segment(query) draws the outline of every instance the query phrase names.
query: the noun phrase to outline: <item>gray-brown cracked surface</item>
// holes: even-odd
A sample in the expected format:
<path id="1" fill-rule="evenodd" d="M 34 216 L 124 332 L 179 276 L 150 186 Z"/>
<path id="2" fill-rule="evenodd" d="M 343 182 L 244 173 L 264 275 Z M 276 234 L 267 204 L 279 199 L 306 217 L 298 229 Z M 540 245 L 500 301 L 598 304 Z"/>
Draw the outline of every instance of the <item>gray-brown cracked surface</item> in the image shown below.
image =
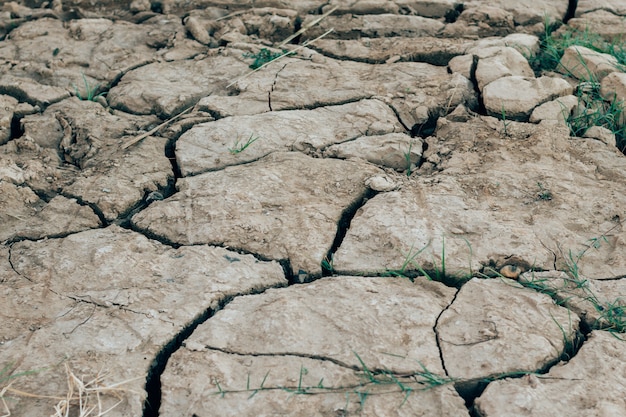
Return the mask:
<path id="1" fill-rule="evenodd" d="M 62 390 L 66 379 L 57 364 L 65 362 L 77 375 L 87 373 L 93 377 L 102 372 L 101 386 L 128 380 L 126 395 L 117 415 L 141 415 L 145 396 L 145 376 L 154 365 L 153 360 L 163 347 L 210 310 L 218 308 L 225 298 L 287 284 L 282 269 L 276 262 L 261 262 L 250 255 L 242 255 L 220 248 L 205 246 L 170 248 L 137 233 L 114 226 L 73 234 L 66 238 L 14 243 L 11 247 L 9 266 L 8 252 L 3 250 L 2 302 L 0 310 L 3 322 L 13 323 L 1 331 L 0 361 L 11 372 L 15 369 L 38 369 L 34 376 L 16 386 L 39 395 L 56 395 Z M 41 415 L 46 408 L 41 402 L 21 401 L 19 407 L 21 415 Z M 105 407 L 113 405 L 116 397 L 103 399 Z"/>
<path id="2" fill-rule="evenodd" d="M 164 201 L 155 203 L 146 210 L 135 215 L 132 220 L 135 227 L 179 244 L 217 244 L 259 254 L 265 258 L 277 260 L 287 260 L 295 274 L 321 275 L 321 264 L 331 247 L 337 231 L 337 226 L 345 211 L 362 200 L 368 192 L 365 181 L 381 171 L 375 167 L 362 162 L 312 158 L 295 152 L 276 152 L 256 162 L 182 179 L 177 183 L 178 193 Z"/>
<path id="3" fill-rule="evenodd" d="M 626 161 L 611 138 L 589 131 L 584 139 L 570 136 L 562 106 L 576 112 L 575 80 L 558 73 L 533 74 L 527 61 L 538 53 L 545 19 L 562 19 L 567 11 L 567 1 L 345 0 L 219 0 L 113 1 L 6 1 L 0 9 L 0 322 L 0 413 L 18 415 L 85 414 L 67 381 L 88 383 L 82 400 L 101 401 L 107 416 L 219 415 L 246 416 L 271 415 L 367 416 L 624 415 L 623 345 L 626 261 L 622 252 Z M 622 3 L 582 1 L 568 27 L 587 28 L 616 43 L 625 38 Z M 595 54 L 584 52 L 587 66 L 599 80 L 606 101 L 625 90 L 620 69 L 592 64 Z M 252 73 L 249 65 L 288 51 L 293 52 Z M 298 39 L 280 44 L 300 27 L 306 29 Z"/>

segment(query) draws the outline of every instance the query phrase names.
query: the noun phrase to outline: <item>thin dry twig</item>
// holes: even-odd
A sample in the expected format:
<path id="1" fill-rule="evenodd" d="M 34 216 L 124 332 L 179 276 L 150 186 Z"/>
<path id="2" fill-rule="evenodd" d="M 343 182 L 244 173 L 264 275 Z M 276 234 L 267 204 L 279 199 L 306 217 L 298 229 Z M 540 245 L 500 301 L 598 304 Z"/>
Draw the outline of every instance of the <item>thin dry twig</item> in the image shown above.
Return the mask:
<path id="1" fill-rule="evenodd" d="M 230 87 L 236 83 L 244 79 L 265 67 L 271 63 L 273 63 L 279 60 L 288 55 L 294 54 L 297 51 L 304 48 L 320 39 L 321 39 L 329 34 L 335 30 L 331 28 L 323 34 L 312 40 L 307 41 L 301 45 L 294 49 L 286 52 L 282 54 L 275 59 L 266 63 L 238 78 L 227 85 L 226 88 Z"/>
<path id="2" fill-rule="evenodd" d="M 11 413 L 9 408 L 4 399 L 5 393 L 10 393 L 17 396 L 30 398 L 43 399 L 52 399 L 58 401 L 54 406 L 54 414 L 50 417 L 67 417 L 76 415 L 79 417 L 101 417 L 106 415 L 124 401 L 124 397 L 120 393 L 132 391 L 119 387 L 125 384 L 143 378 L 139 377 L 108 385 L 103 384 L 106 374 L 99 373 L 92 379 L 86 382 L 76 376 L 67 363 L 65 365 L 67 381 L 67 392 L 65 396 L 52 396 L 33 394 L 12 388 L 10 383 L 0 391 L 0 400 L 5 409 L 5 413 L 1 417 L 10 417 Z M 103 394 L 116 397 L 118 401 L 104 410 L 102 399 Z"/>
<path id="3" fill-rule="evenodd" d="M 249 11 L 250 10 L 240 10 L 215 19 L 216 22 L 219 21 L 231 18 L 245 13 Z"/>
<path id="4" fill-rule="evenodd" d="M 1 416 L 0 417 L 10 417 L 11 413 L 9 408 L 4 398 L 4 396 L 6 392 L 10 387 L 12 383 L 11 383 L 6 386 L 1 389 L 3 390 L 0 390 L 0 401 L 1 401 L 3 405 L 5 410 L 3 415 Z"/>
<path id="5" fill-rule="evenodd" d="M 318 24 L 322 20 L 337 10 L 338 6 L 335 6 L 325 13 L 318 18 L 308 23 L 295 33 L 284 40 L 276 47 L 280 48 L 288 43 L 305 32 L 310 28 Z"/>
<path id="6" fill-rule="evenodd" d="M 124 143 L 121 147 L 123 151 L 149 136 L 155 133 L 163 127 L 176 120 L 189 111 L 195 106 L 191 106 L 147 132 L 143 133 Z M 323 34 L 312 40 L 308 40 L 298 47 L 279 56 L 275 59 L 264 64 L 250 72 L 236 79 L 227 85 L 226 88 L 230 87 L 240 80 L 244 79 L 252 74 L 268 65 L 269 63 L 274 62 L 303 48 L 304 48 L 329 34 L 335 30 L 332 28 Z M 321 16 L 305 25 L 297 32 L 281 42 L 278 46 L 278 48 L 283 46 L 312 27 L 316 25 L 325 18 L 337 10 L 338 6 L 335 6 Z M 243 13 L 246 11 L 238 11 L 217 19 L 220 20 L 235 16 Z"/>
<path id="7" fill-rule="evenodd" d="M 128 141 L 121 146 L 121 149 L 124 150 L 135 144 L 140 141 L 149 136 L 152 135 L 165 126 L 176 120 L 191 110 L 195 105 L 192 105 L 171 118 L 165 121 L 149 131 L 139 135 Z"/>
<path id="8" fill-rule="evenodd" d="M 110 385 L 102 385 L 105 376 L 99 372 L 94 378 L 86 382 L 76 376 L 66 362 L 66 372 L 68 380 L 68 390 L 66 398 L 62 399 L 54 406 L 55 414 L 51 417 L 68 417 L 73 404 L 77 404 L 78 408 L 78 417 L 87 417 L 92 415 L 92 412 L 97 411 L 94 417 L 101 417 L 107 414 L 124 401 L 120 393 L 130 391 L 119 387 L 119 386 L 141 378 L 135 378 Z M 108 394 L 116 397 L 118 401 L 108 408 L 103 410 L 101 394 Z"/>

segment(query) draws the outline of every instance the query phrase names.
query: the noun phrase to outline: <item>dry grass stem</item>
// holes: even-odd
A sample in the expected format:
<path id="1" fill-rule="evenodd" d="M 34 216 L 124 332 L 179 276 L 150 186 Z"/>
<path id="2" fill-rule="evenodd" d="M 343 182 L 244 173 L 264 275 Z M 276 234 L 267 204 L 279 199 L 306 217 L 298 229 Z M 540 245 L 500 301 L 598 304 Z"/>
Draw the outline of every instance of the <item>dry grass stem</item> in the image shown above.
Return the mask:
<path id="1" fill-rule="evenodd" d="M 51 396 L 28 393 L 11 387 L 12 383 L 6 386 L 0 391 L 0 400 L 4 409 L 4 413 L 1 417 L 9 417 L 12 415 L 4 397 L 8 393 L 21 397 L 41 399 L 50 399 L 58 401 L 54 406 L 54 413 L 50 417 L 101 417 L 106 415 L 124 401 L 122 393 L 132 391 L 120 387 L 125 384 L 142 378 L 139 377 L 108 385 L 104 385 L 104 379 L 106 375 L 99 372 L 94 378 L 86 382 L 75 374 L 66 362 L 65 367 L 67 382 L 67 392 L 65 396 Z M 110 397 L 114 397 L 118 400 L 114 404 L 105 408 L 102 400 L 105 395 Z"/>
<path id="2" fill-rule="evenodd" d="M 226 15 L 219 18 L 215 19 L 216 22 L 219 21 L 228 19 L 245 13 L 249 11 L 247 10 L 240 10 Z"/>
<path id="3" fill-rule="evenodd" d="M 147 132 L 143 133 L 124 143 L 121 147 L 123 151 L 149 136 L 154 134 L 163 127 L 176 120 L 189 111 L 195 106 L 191 106 Z M 284 53 L 275 59 L 262 65 L 261 66 L 230 83 L 225 88 L 229 88 L 237 82 L 245 78 L 268 65 L 271 62 L 276 61 L 301 49 L 326 36 L 335 29 L 331 29 L 326 32 L 315 39 L 307 41 L 293 50 Z M 286 39 L 282 43 L 278 45 L 279 48 L 283 46 L 317 24 L 326 17 L 334 12 L 339 6 L 335 6 L 318 18 L 312 21 L 303 27 L 297 32 Z M 236 16 L 245 12 L 246 11 L 238 11 L 222 17 L 216 20 L 225 19 Z"/>
<path id="4" fill-rule="evenodd" d="M 318 18 L 308 23 L 295 33 L 284 40 L 276 47 L 280 48 L 288 43 L 305 32 L 310 28 L 318 24 L 322 20 L 334 12 L 339 6 L 335 6 L 325 13 Z"/>
<path id="5" fill-rule="evenodd" d="M 139 135 L 128 141 L 121 146 L 121 149 L 124 150 L 135 144 L 140 141 L 149 136 L 152 135 L 165 126 L 181 117 L 183 115 L 189 112 L 194 106 L 194 104 L 171 118 L 165 121 L 149 131 Z"/>
<path id="6" fill-rule="evenodd" d="M 307 41 L 301 45 L 294 49 L 286 52 L 282 54 L 275 59 L 266 63 L 244 75 L 238 78 L 227 85 L 226 88 L 230 87 L 236 83 L 244 79 L 265 67 L 271 63 L 273 63 L 279 60 L 288 55 L 294 54 L 297 51 L 304 48 L 320 39 L 321 39 L 334 31 L 335 30 L 331 28 L 323 34 L 316 38 L 312 40 Z"/>

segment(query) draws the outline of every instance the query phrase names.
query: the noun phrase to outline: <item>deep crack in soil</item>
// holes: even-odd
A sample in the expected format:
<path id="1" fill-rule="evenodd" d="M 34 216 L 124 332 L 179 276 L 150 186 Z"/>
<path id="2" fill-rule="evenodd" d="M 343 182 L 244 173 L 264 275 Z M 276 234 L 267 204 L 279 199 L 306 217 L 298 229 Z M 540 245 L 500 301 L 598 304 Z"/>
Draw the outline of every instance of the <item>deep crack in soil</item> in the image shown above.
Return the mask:
<path id="1" fill-rule="evenodd" d="M 88 88 L 86 75 L 100 82 L 97 88 L 87 93 L 106 92 L 108 97 L 100 101 L 110 114 L 121 118 L 145 115 L 147 106 L 164 118 L 183 103 L 196 103 L 190 115 L 197 113 L 200 98 L 192 96 L 208 84 L 217 86 L 206 97 L 214 93 L 226 103 L 214 102 L 200 112 L 216 119 L 237 118 L 239 110 L 246 114 L 278 113 L 285 110 L 308 110 L 361 102 L 368 99 L 382 100 L 393 112 L 405 131 L 401 133 L 420 139 L 423 145 L 419 162 L 413 168 L 409 164 L 403 173 L 390 174 L 391 166 L 379 165 L 381 175 L 396 183 L 385 192 L 368 188 L 343 209 L 336 224 L 336 232 L 321 264 L 321 274 L 292 269 L 293 256 L 273 257 L 260 254 L 264 246 L 259 251 L 249 249 L 269 235 L 267 246 L 273 245 L 271 235 L 276 232 L 262 221 L 272 216 L 273 204 L 257 212 L 251 208 L 264 204 L 252 198 L 247 203 L 251 207 L 241 215 L 241 224 L 248 219 L 244 216 L 254 212 L 255 220 L 245 225 L 235 224 L 233 227 L 247 231 L 236 245 L 210 244 L 239 254 L 251 255 L 258 261 L 275 261 L 280 264 L 288 286 L 306 285 L 325 277 L 341 278 L 335 275 L 334 260 L 339 250 L 344 250 L 341 261 L 357 259 L 355 271 L 365 281 L 368 275 L 391 275 L 399 269 L 368 264 L 370 258 L 388 258 L 407 252 L 419 270 L 399 274 L 414 283 L 416 278 L 426 280 L 422 274 L 436 276 L 438 283 L 457 289 L 449 303 L 441 309 L 432 327 L 439 357 L 446 378 L 456 373 L 445 363 L 444 344 L 439 328 L 443 315 L 449 312 L 468 280 L 488 270 L 485 263 L 478 270 L 472 262 L 496 259 L 499 256 L 534 259 L 529 273 L 556 271 L 566 257 L 566 245 L 572 262 L 579 252 L 578 262 L 586 251 L 576 252 L 582 237 L 600 228 L 608 219 L 620 218 L 624 166 L 610 147 L 610 141 L 599 137 L 574 138 L 559 130 L 557 121 L 546 117 L 547 124 L 530 124 L 531 113 L 525 109 L 505 111 L 507 100 L 513 101 L 526 90 L 505 98 L 496 95 L 502 108 L 494 108 L 494 99 L 486 87 L 509 76 L 536 80 L 508 62 L 511 47 L 538 49 L 523 56 L 525 65 L 533 53 L 545 48 L 555 24 L 542 31 L 536 16 L 519 15 L 519 10 L 506 8 L 497 1 L 486 11 L 471 2 L 446 4 L 446 11 L 435 12 L 436 5 L 418 9 L 420 2 L 408 7 L 404 1 L 400 6 L 393 1 L 352 5 L 358 9 L 338 4 L 341 9 L 326 20 L 307 26 L 314 19 L 330 11 L 330 4 L 307 6 L 296 2 L 289 7 L 300 8 L 286 11 L 284 9 L 247 9 L 247 5 L 220 7 L 183 11 L 183 6 L 177 2 L 133 2 L 132 13 L 114 2 L 104 2 L 105 15 L 113 19 L 84 19 L 99 16 L 80 0 L 74 0 L 75 8 L 63 12 L 60 2 L 14 2 L 3 6 L 0 24 L 0 53 L 5 61 L 1 69 L 18 78 L 8 82 L 0 74 L 0 93 L 18 99 L 22 106 L 27 104 L 31 107 L 19 111 L 7 104 L 8 138 L 0 140 L 6 157 L 6 171 L 0 171 L 0 187 L 10 184 L 15 190 L 7 188 L 0 194 L 0 204 L 9 191 L 21 196 L 31 190 L 45 208 L 55 196 L 76 200 L 77 206 L 88 207 L 97 216 L 100 226 L 87 226 L 99 230 L 118 225 L 176 250 L 205 244 L 184 245 L 176 242 L 165 226 L 151 230 L 133 224 L 130 219 L 139 212 L 149 211 L 154 202 L 165 200 L 179 192 L 175 189 L 179 180 L 225 169 L 211 167 L 183 176 L 177 159 L 177 142 L 182 134 L 196 127 L 196 123 L 176 125 L 175 133 L 154 133 L 165 141 L 164 156 L 172 169 L 166 181 L 155 179 L 133 186 L 141 190 L 140 197 L 113 219 L 107 219 L 105 209 L 85 196 L 85 191 L 69 192 L 58 182 L 54 171 L 31 171 L 26 155 L 31 155 L 33 160 L 52 165 L 44 152 L 50 144 L 36 135 L 41 131 L 31 130 L 31 136 L 23 123 L 28 120 L 37 128 L 49 129 L 46 110 L 53 103 L 68 99 L 67 85 L 81 78 L 69 73 L 78 69 Z M 510 372 L 486 378 L 446 379 L 444 384 L 452 384 L 464 402 L 469 417 L 491 417 L 493 414 L 481 414 L 476 401 L 491 383 L 502 382 L 512 387 L 530 375 L 546 375 L 569 367 L 574 370 L 582 350 L 603 327 L 597 322 L 591 325 L 585 320 L 586 310 L 578 313 L 579 325 L 566 328 L 551 313 L 568 309 L 568 314 L 574 315 L 566 301 L 559 299 L 558 289 L 553 293 L 540 287 L 530 287 L 538 294 L 549 294 L 555 302 L 546 310 L 563 334 L 563 348 L 546 354 L 538 369 Z M 411 71 L 422 63 L 412 60 L 410 50 L 382 59 L 370 50 L 367 39 L 377 39 L 391 32 L 400 43 L 406 32 L 417 38 L 415 26 L 402 28 L 400 18 L 420 18 L 424 36 L 432 39 L 464 37 L 476 42 L 459 56 L 458 52 L 442 51 L 442 56 L 464 57 L 468 60 L 454 70 L 448 65 L 447 74 L 440 74 L 430 67 L 432 73 L 417 82 L 417 73 Z M 274 31 L 299 32 L 304 27 L 309 29 L 287 44 L 300 45 L 327 29 L 323 26 L 333 21 L 339 35 L 331 34 L 323 47 L 314 45 L 297 58 L 310 63 L 316 69 L 301 74 L 280 74 L 291 64 L 286 63 L 273 73 L 264 75 L 262 71 L 247 79 L 242 71 L 248 71 L 241 52 L 253 47 L 269 46 L 271 42 L 262 38 L 276 34 Z M 241 296 L 260 295 L 273 288 L 283 288 L 279 283 L 223 297 L 195 316 L 167 341 L 151 360 L 144 386 L 147 395 L 143 403 L 143 417 L 159 417 L 163 400 L 162 378 L 172 357 L 199 327 Z M 626 263 L 619 254 L 619 246 L 624 239 L 620 230 L 595 238 L 600 245 L 590 252 L 590 265 L 585 272 L 591 281 L 616 284 L 616 292 L 626 276 Z M 325 351 L 318 354 L 285 351 L 284 353 L 254 353 L 254 345 L 250 348 L 251 354 L 207 345 L 205 348 L 237 356 L 289 356 L 326 361 L 365 374 L 377 371 L 385 376 L 392 374 L 384 367 L 368 370 L 327 356 Z M 35 243 L 53 238 L 66 238 L 81 231 L 45 232 L 41 237 L 23 237 L 19 230 L 3 242 L 8 247 L 8 269 L 34 284 L 37 281 L 19 272 L 12 252 L 16 242 Z M 115 47 L 104 45 L 101 58 L 94 50 L 109 41 L 108 34 L 124 30 L 106 25 L 122 22 L 129 27 L 153 25 L 153 30 L 146 33 L 147 40 L 114 41 Z M 125 307 L 125 303 L 114 302 L 107 305 L 88 294 L 84 296 L 63 296 L 63 291 L 49 290 L 59 296 L 94 305 L 93 313 L 62 335 L 78 333 L 81 326 L 86 326 L 98 307 L 114 306 L 117 309 L 152 318 L 151 314 Z M 479 271 L 463 278 L 445 272 L 456 267 L 460 270 L 468 265 L 459 266 L 461 257 L 465 263 L 466 247 L 449 243 L 440 253 L 426 250 L 439 232 L 439 237 L 464 239 L 469 248 L 469 271 Z M 515 365 L 515 359 L 507 356 L 522 355 L 515 344 L 524 345 L 526 335 L 534 334 L 534 326 L 542 323 L 504 318 L 520 328 L 501 360 L 507 362 L 505 367 Z M 489 136 L 466 129 L 475 137 L 445 136 L 452 123 L 482 123 L 491 127 L 498 125 L 502 134 Z M 564 3 L 549 16 L 547 10 L 543 16 L 547 25 L 550 18 L 561 17 L 566 29 L 569 21 L 573 26 L 586 13 L 592 14 L 589 5 L 577 16 L 578 0 L 569 0 L 565 10 Z M 33 54 L 47 57 L 42 64 L 37 58 L 21 56 L 50 33 L 67 31 L 69 35 L 53 49 Z M 341 74 L 341 64 L 327 74 L 332 80 L 315 78 L 317 72 L 323 73 L 326 64 L 331 61 L 351 61 L 371 65 L 358 76 Z M 451 334 L 462 342 L 448 342 L 457 347 L 476 346 L 499 338 L 498 328 L 492 336 L 490 327 L 478 331 L 478 342 L 472 339 L 476 334 Z M 360 145 L 361 136 L 315 146 L 305 142 L 299 152 L 320 159 L 326 150 L 335 145 Z M 194 15 L 210 40 L 195 39 L 193 34 L 185 28 L 182 16 L 169 26 L 164 22 L 173 14 Z M 550 178 L 550 198 L 537 204 L 537 201 L 528 201 L 528 183 L 541 185 L 535 178 Z M 492 74 L 478 73 L 479 61 L 493 58 L 479 54 L 490 48 L 500 48 L 501 60 L 491 61 L 489 69 L 504 69 L 494 79 L 484 82 Z M 42 207 L 34 207 L 30 196 L 20 197 L 23 204 L 6 210 L 11 221 L 24 219 L 25 213 L 36 216 Z M 313 198 L 323 201 L 317 192 L 332 195 L 344 190 L 338 185 L 324 182 L 323 175 L 310 176 L 315 183 Z M 166 71 L 167 62 L 189 62 L 191 69 L 150 78 L 153 75 L 138 71 L 152 64 L 155 72 Z M 81 52 L 90 59 L 68 55 L 64 42 L 90 42 L 96 32 L 97 42 Z M 388 65 L 390 72 L 396 71 L 403 83 L 395 80 L 368 79 L 369 71 Z M 156 284 L 173 283 L 177 280 L 146 262 L 144 266 Z M 552 94 L 555 98 L 578 95 L 576 104 L 580 111 L 582 85 L 573 88 L 569 85 Z M 80 132 L 89 142 L 120 141 L 128 137 L 107 137 L 107 133 Z M 456 74 L 469 82 L 463 97 L 450 106 L 459 86 L 459 79 L 452 90 L 449 85 Z M 92 156 L 80 155 L 75 159 L 59 146 L 58 156 L 79 168 Z M 273 153 L 298 150 L 296 146 L 286 149 L 278 147 L 259 157 L 232 164 L 231 167 L 252 164 Z M 124 57 L 137 55 L 136 60 L 121 67 L 115 61 L 119 56 L 106 54 L 122 50 Z M 201 78 L 195 78 L 200 66 L 219 56 L 227 65 L 207 66 Z M 368 314 L 383 308 L 394 308 L 390 299 L 378 300 L 370 305 Z M 363 136 L 384 136 L 389 126 L 372 126 Z M 137 143 L 116 161 L 110 161 L 113 167 L 125 158 L 139 154 Z M 305 211 L 309 201 L 278 201 L 274 206 L 301 205 Z M 382 209 L 369 204 L 374 197 L 390 197 Z M 609 306 L 616 314 L 625 314 L 619 297 Z M 10 347 L 15 335 L 0 333 L 1 345 Z M 558 80 L 566 76 L 538 69 L 537 76 L 544 75 Z M 553 349 L 562 341 L 546 333 L 546 343 Z M 249 108 L 228 107 L 238 95 Z M 537 41 L 530 46 L 519 39 L 531 32 Z M 29 15 L 33 10 L 22 8 L 22 3 L 30 7 L 45 6 L 51 8 Z M 0 319 L 15 320 L 14 310 L 8 313 L 0 309 Z M 180 200 L 184 210 L 191 210 L 198 201 Z M 124 262 L 144 262 L 126 253 L 119 256 Z M 4 363 L 0 362 L 0 400 L 6 391 L 2 390 Z M 230 194 L 227 188 L 221 197 L 210 204 L 220 205 L 220 200 L 229 200 Z M 83 127 L 70 126 L 72 136 L 65 139 L 76 142 L 77 130 Z M 581 384 L 589 381 L 600 384 L 595 375 L 581 377 Z M 332 123 L 320 118 L 318 125 L 322 128 L 333 128 Z M 552 101 L 543 98 L 534 103 L 533 110 Z M 550 403 L 551 397 L 536 390 L 536 396 Z M 278 177 L 277 172 L 264 173 L 268 182 Z M 476 238 L 476 255 L 466 236 Z M 414 252 L 416 242 L 429 242 L 419 251 Z M 539 301 L 528 301 L 530 316 Z M 305 242 L 312 236 L 291 231 Z M 403 343 L 395 334 L 387 336 L 393 343 Z M 502 39 L 507 35 L 522 35 L 516 41 Z M 47 175 L 48 190 L 37 175 Z M 39 33 L 35 24 L 52 25 Z M 360 27 L 350 27 L 357 19 L 365 19 Z M 192 233 L 203 224 L 187 224 Z M 65 23 L 62 28 L 54 26 L 55 20 L 62 19 Z M 601 10 L 615 15 L 612 4 Z M 446 289 L 430 287 L 428 291 L 445 293 Z M 35 79 L 35 86 L 21 84 L 30 78 Z M 235 256 L 223 255 L 230 262 L 240 262 Z M 521 144 L 517 150 L 508 145 L 518 140 Z M 525 121 L 513 127 L 510 118 Z M 111 249 L 101 247 L 94 258 Z M 486 311 L 489 320 L 500 312 Z M 608 361 L 620 355 L 607 355 L 602 358 Z M 284 76 L 285 84 L 293 89 L 280 89 Z M 607 308 L 596 299 L 596 309 Z M 507 130 L 521 129 L 519 134 L 509 134 Z M 619 365 L 612 365 L 614 374 L 619 374 Z M 479 356 L 467 358 L 468 361 L 485 359 Z M 232 80 L 233 88 L 221 88 Z M 134 50 L 129 45 L 149 46 Z M 107 99 L 118 101 L 109 108 Z M 308 131 L 301 134 L 313 136 L 318 132 Z M 511 408 L 515 401 L 503 400 Z M 164 285 L 163 292 L 175 291 Z M 555 380 L 567 381 L 567 377 L 556 377 Z M 30 181 L 38 180 L 38 186 L 30 185 Z M 212 217 L 203 220 L 208 223 L 215 221 Z M 499 276 L 501 269 L 491 268 Z M 352 85 L 352 78 L 362 77 Z M 338 137 L 345 132 L 331 132 Z M 132 78 L 141 72 L 143 78 Z M 29 42 L 9 47 L 24 40 Z M 235 68 L 230 73 L 223 67 Z M 514 172 L 524 177 L 519 181 Z M 434 269 L 422 268 L 427 263 Z M 615 376 L 602 374 L 602 379 Z M 525 395 L 521 387 L 518 397 Z M 281 178 L 282 186 L 289 180 Z M 619 388 L 620 380 L 612 383 Z M 404 392 L 404 387 L 398 382 L 398 387 Z M 501 291 L 502 298 L 510 295 Z M 588 280 L 581 275 L 582 284 Z M 39 328 L 32 330 L 29 339 Z M 245 175 L 256 175 L 255 170 Z M 326 91 L 326 97 L 317 93 Z M 173 213 L 165 211 L 162 217 Z M 132 285 L 123 289 L 134 290 Z M 349 157 L 335 159 L 347 161 Z M 567 332 L 573 329 L 572 338 Z M 568 413 L 583 412 L 577 409 Z"/>
<path id="2" fill-rule="evenodd" d="M 221 310 L 229 304 L 234 298 L 244 295 L 248 295 L 261 294 L 271 288 L 279 288 L 277 287 L 269 287 L 259 291 L 253 291 L 224 298 L 218 302 L 218 308 L 208 308 L 189 324 L 188 324 L 159 351 L 153 360 L 148 371 L 145 387 L 147 394 L 144 404 L 142 417 L 159 417 L 159 411 L 161 404 L 162 387 L 161 384 L 161 377 L 167 365 L 169 358 L 181 347 L 183 343 L 194 331 L 198 326 L 204 323 L 208 320 L 217 312 Z"/>

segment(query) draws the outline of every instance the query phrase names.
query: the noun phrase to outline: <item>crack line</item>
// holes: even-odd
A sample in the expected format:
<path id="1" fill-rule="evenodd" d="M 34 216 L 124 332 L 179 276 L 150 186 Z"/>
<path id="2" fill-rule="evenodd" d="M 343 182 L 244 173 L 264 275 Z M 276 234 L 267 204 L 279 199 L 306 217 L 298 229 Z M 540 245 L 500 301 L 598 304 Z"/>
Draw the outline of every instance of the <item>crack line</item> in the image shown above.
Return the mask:
<path id="1" fill-rule="evenodd" d="M 185 340 L 191 336 L 198 326 L 204 323 L 225 307 L 237 297 L 248 295 L 256 295 L 261 294 L 270 289 L 275 288 L 281 288 L 281 286 L 270 286 L 258 289 L 252 287 L 246 292 L 226 296 L 216 302 L 216 307 L 208 307 L 201 314 L 197 316 L 184 326 L 181 331 L 172 337 L 161 349 L 155 356 L 148 370 L 145 387 L 147 395 L 144 402 L 142 417 L 158 417 L 162 399 L 161 376 L 165 370 L 170 357 L 181 348 Z"/>
<path id="2" fill-rule="evenodd" d="M 457 289 L 456 293 L 450 302 L 440 313 L 437 317 L 435 321 L 435 325 L 433 326 L 433 330 L 435 334 L 436 343 L 439 353 L 441 364 L 446 376 L 451 377 L 446 367 L 443 352 L 441 345 L 442 340 L 439 334 L 438 329 L 439 322 L 442 316 L 454 303 L 461 289 Z"/>

